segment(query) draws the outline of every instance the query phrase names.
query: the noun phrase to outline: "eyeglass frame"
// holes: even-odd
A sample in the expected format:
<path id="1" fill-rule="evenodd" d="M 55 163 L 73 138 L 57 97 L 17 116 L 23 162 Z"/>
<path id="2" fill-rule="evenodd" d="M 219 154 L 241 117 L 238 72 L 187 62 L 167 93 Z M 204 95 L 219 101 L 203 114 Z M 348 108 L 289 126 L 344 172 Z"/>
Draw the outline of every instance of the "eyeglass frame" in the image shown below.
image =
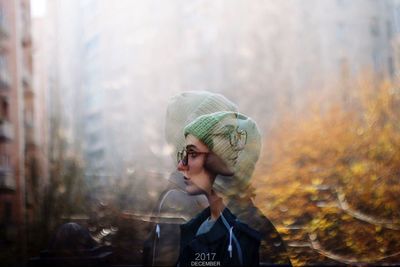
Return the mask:
<path id="1" fill-rule="evenodd" d="M 237 127 L 233 130 L 228 130 L 225 132 L 221 133 L 211 134 L 213 136 L 217 136 L 221 135 L 225 136 L 229 135 L 229 139 L 230 143 L 231 146 L 237 148 L 240 141 L 240 138 L 241 140 L 243 135 L 244 137 L 244 142 L 245 143 L 241 144 L 241 149 L 247 142 L 247 131 L 243 129 L 239 129 L 239 126 L 235 126 Z M 238 135 L 242 136 L 238 138 L 237 137 Z M 236 139 L 235 141 L 231 140 L 235 138 Z"/>
<path id="2" fill-rule="evenodd" d="M 185 166 L 187 166 L 189 162 L 189 154 L 210 154 L 211 152 L 192 151 L 188 151 L 187 148 L 185 148 L 177 152 L 177 159 L 178 165 L 182 160 L 182 165 Z"/>

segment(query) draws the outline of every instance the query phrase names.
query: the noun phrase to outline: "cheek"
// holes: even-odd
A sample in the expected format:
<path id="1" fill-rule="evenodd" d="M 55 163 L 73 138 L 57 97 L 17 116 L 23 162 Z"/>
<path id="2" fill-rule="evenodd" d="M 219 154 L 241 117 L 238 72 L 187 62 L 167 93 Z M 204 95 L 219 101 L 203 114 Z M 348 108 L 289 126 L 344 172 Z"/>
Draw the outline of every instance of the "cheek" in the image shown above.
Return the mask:
<path id="1" fill-rule="evenodd" d="M 201 174 L 203 170 L 203 169 L 202 165 L 194 164 L 192 164 L 187 171 L 187 175 L 188 175 L 190 179 L 196 179 L 197 176 L 201 175 Z"/>
<path id="2" fill-rule="evenodd" d="M 212 178 L 209 172 L 203 169 L 191 177 L 192 184 L 199 188 L 203 190 L 207 191 L 212 188 L 212 184 L 213 184 Z"/>
<path id="3" fill-rule="evenodd" d="M 196 183 L 196 184 L 200 184 L 204 185 L 211 184 L 211 180 L 210 175 L 205 169 L 202 169 L 194 175 L 193 176 L 192 181 Z"/>

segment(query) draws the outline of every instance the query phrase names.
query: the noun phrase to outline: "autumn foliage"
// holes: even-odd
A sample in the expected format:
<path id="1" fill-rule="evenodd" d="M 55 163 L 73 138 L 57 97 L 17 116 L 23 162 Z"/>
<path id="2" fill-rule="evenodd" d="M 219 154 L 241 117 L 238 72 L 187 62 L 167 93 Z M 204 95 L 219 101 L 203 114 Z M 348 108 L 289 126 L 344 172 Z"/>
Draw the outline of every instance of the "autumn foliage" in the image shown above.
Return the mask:
<path id="1" fill-rule="evenodd" d="M 369 264 L 378 263 L 400 263 L 400 88 L 389 81 L 377 82 L 372 80 L 353 87 L 345 100 L 317 101 L 310 99 L 307 112 L 297 113 L 286 112 L 264 141 L 263 154 L 254 178 L 254 184 L 257 189 L 257 202 L 261 209 L 270 217 L 286 240 L 292 263 L 298 265 L 321 263 Z"/>

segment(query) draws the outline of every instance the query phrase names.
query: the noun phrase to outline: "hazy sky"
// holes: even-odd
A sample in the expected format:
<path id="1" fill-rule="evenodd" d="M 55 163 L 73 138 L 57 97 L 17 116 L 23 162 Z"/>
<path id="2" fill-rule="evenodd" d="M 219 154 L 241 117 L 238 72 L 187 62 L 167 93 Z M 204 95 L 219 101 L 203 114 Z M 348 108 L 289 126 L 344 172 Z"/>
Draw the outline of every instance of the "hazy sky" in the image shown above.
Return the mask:
<path id="1" fill-rule="evenodd" d="M 43 16 L 46 12 L 46 1 L 44 0 L 31 0 L 31 15 L 34 17 L 39 17 Z"/>

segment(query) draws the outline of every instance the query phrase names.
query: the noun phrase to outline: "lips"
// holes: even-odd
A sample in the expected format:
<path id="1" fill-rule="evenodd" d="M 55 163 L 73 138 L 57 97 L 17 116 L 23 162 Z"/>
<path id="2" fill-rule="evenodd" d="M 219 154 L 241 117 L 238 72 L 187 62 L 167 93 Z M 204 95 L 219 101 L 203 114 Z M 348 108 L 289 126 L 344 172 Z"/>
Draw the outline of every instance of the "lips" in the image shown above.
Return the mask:
<path id="1" fill-rule="evenodd" d="M 188 178 L 184 176 L 183 179 L 184 177 L 184 182 L 186 185 L 190 185 L 190 183 L 189 178 Z"/>

